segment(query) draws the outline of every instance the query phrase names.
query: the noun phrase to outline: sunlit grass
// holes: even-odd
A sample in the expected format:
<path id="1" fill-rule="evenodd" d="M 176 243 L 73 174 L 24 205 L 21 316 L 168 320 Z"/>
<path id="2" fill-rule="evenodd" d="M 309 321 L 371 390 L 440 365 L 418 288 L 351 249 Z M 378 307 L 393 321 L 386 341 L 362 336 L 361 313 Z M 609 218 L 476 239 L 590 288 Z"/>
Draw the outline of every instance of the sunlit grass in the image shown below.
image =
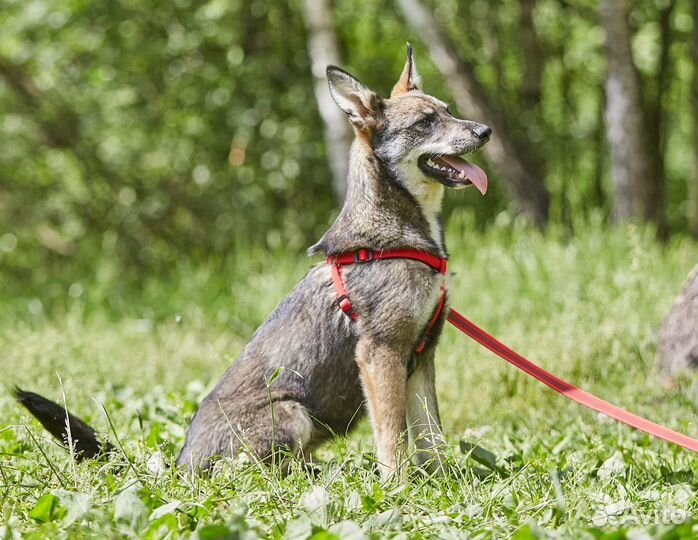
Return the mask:
<path id="1" fill-rule="evenodd" d="M 313 538 L 425 537 L 605 537 L 601 531 L 631 532 L 638 537 L 693 538 L 698 466 L 693 455 L 585 411 L 524 376 L 450 328 L 445 328 L 437 358 L 438 391 L 447 440 L 449 474 L 443 479 L 429 478 L 415 469 L 406 483 L 382 485 L 373 470 L 370 431 L 366 422 L 350 438 L 333 441 L 316 453 L 312 471 L 294 463 L 288 476 L 242 459 L 213 478 L 182 478 L 165 465 L 174 458 L 196 405 L 234 358 L 259 323 L 311 264 L 302 254 L 252 251 L 202 265 L 176 267 L 167 279 L 144 276 L 139 292 L 109 280 L 82 278 L 80 295 L 52 292 L 52 301 L 42 301 L 42 291 L 17 291 L 0 314 L 0 370 L 5 386 L 0 397 L 0 528 L 8 538 L 24 533 L 36 537 L 173 537 L 199 534 L 201 538 L 274 537 Z M 486 233 L 472 233 L 465 220 L 450 225 L 451 304 L 514 348 L 559 375 L 615 403 L 678 430 L 697 436 L 695 389 L 689 379 L 671 388 L 653 376 L 655 332 L 697 256 L 696 244 L 684 239 L 658 245 L 650 232 L 632 227 L 608 231 L 601 224 L 578 229 L 575 238 L 553 231 L 544 236 L 524 227 L 501 225 Z M 11 383 L 62 400 L 124 450 L 109 461 L 75 462 L 9 397 Z M 481 444 L 473 460 L 462 442 Z M 113 433 L 101 407 L 113 422 Z"/>

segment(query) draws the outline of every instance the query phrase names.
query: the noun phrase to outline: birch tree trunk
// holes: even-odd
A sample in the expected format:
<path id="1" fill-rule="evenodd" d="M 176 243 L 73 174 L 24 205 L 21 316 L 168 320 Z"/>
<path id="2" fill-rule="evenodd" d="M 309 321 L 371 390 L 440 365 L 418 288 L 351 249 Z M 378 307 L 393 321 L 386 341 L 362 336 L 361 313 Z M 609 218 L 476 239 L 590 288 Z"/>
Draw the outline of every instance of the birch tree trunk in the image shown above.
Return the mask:
<path id="1" fill-rule="evenodd" d="M 646 176 L 648 195 L 646 202 L 645 215 L 650 217 L 657 223 L 659 236 L 664 239 L 668 233 L 666 222 L 665 205 L 666 196 L 665 167 L 665 159 L 668 137 L 668 124 L 667 97 L 672 79 L 672 65 L 671 48 L 674 41 L 674 36 L 671 19 L 678 0 L 668 0 L 658 10 L 657 14 L 659 34 L 659 50 L 657 72 L 649 80 L 645 79 L 645 84 L 649 82 L 654 91 L 653 96 L 645 96 L 645 114 L 647 131 L 646 136 L 649 152 L 648 158 L 656 172 Z"/>
<path id="2" fill-rule="evenodd" d="M 330 0 L 304 0 L 304 17 L 308 33 L 307 44 L 314 84 L 314 91 L 320 115 L 324 124 L 324 136 L 328 162 L 332 176 L 333 191 L 340 202 L 343 200 L 346 189 L 346 183 L 348 164 L 348 154 L 351 141 L 351 133 L 345 114 L 337 107 L 330 94 L 326 76 L 326 67 L 331 64 L 342 65 L 333 24 Z"/>
<path id="3" fill-rule="evenodd" d="M 522 101 L 527 110 L 537 112 L 542 96 L 542 84 L 544 61 L 544 52 L 537 34 L 534 19 L 534 12 L 536 5 L 536 0 L 520 0 L 519 5 L 521 22 L 520 26 L 521 30 L 519 37 L 523 53 L 524 67 L 522 93 Z"/>
<path id="4" fill-rule="evenodd" d="M 656 150 L 650 147 L 650 128 L 644 114 L 641 81 L 632 57 L 631 44 L 632 34 L 629 20 L 632 3 L 628 0 L 601 0 L 600 5 L 601 22 L 606 34 L 607 77 L 605 82 L 606 100 L 605 117 L 606 135 L 610 147 L 611 169 L 615 190 L 613 215 L 615 220 L 620 221 L 632 218 L 654 219 L 657 209 L 655 204 L 652 184 L 661 173 L 651 156 L 656 156 Z"/>
<path id="5" fill-rule="evenodd" d="M 542 226 L 547 222 L 549 209 L 549 195 L 543 183 L 543 163 L 534 157 L 536 152 L 523 142 L 514 140 L 499 113 L 500 108 L 492 105 L 485 90 L 477 79 L 472 66 L 464 62 L 457 53 L 453 44 L 439 27 L 437 22 L 420 0 L 398 0 L 399 5 L 408 23 L 427 47 L 434 62 L 446 80 L 458 108 L 462 114 L 473 120 L 485 123 L 493 129 L 493 136 L 484 151 L 489 162 L 504 179 L 512 198 L 517 202 L 521 212 L 537 225 Z"/>
<path id="6" fill-rule="evenodd" d="M 692 45 L 691 50 L 693 69 L 692 100 L 692 109 L 694 136 L 694 175 L 689 190 L 691 205 L 690 230 L 694 237 L 698 237 L 698 0 L 693 0 L 692 6 L 693 16 L 693 20 Z"/>

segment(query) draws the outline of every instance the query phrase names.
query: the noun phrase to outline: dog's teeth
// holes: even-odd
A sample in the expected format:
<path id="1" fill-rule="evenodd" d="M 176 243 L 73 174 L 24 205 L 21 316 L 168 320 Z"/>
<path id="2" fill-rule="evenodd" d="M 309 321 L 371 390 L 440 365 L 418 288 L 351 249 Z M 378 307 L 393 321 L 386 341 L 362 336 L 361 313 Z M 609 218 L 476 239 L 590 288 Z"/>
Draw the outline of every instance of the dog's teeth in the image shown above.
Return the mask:
<path id="1" fill-rule="evenodd" d="M 465 177 L 465 175 L 463 171 L 460 171 L 458 175 L 459 178 L 464 179 Z"/>

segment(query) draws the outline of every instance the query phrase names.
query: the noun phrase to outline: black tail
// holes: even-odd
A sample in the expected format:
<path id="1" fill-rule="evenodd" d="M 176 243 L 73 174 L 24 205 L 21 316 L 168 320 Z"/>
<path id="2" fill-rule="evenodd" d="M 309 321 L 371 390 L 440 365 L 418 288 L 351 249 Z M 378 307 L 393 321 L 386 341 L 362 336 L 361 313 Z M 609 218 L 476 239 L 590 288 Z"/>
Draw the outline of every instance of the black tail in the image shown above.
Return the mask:
<path id="1" fill-rule="evenodd" d="M 31 414 L 37 418 L 47 431 L 64 444 L 68 445 L 68 431 L 66 423 L 66 417 L 70 428 L 70 434 L 75 452 L 78 459 L 86 459 L 96 457 L 104 452 L 111 452 L 114 448 L 108 442 L 104 444 L 98 440 L 94 429 L 79 418 L 70 413 L 62 406 L 35 393 L 24 391 L 15 386 L 14 393 L 15 397 Z"/>

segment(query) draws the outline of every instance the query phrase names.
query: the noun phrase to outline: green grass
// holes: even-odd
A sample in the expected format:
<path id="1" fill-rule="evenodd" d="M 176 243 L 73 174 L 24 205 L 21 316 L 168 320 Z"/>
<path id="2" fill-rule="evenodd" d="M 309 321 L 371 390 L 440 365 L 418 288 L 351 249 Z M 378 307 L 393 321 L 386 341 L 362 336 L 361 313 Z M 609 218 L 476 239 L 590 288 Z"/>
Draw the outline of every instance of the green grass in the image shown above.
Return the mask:
<path id="1" fill-rule="evenodd" d="M 104 261 L 80 280 L 15 291 L 0 307 L 0 373 L 4 384 L 0 399 L 0 538 L 197 537 L 202 538 L 464 538 L 694 538 L 698 466 L 694 455 L 582 410 L 483 350 L 448 326 L 437 354 L 437 383 L 448 449 L 449 475 L 433 479 L 413 467 L 406 482 L 381 484 L 373 469 L 371 432 L 366 422 L 349 438 L 332 441 L 314 454 L 314 471 L 293 462 L 289 476 L 241 458 L 212 479 L 179 477 L 168 465 L 174 458 L 196 405 L 238 353 L 256 327 L 310 265 L 302 254 L 249 250 L 222 261 L 174 268 L 168 278 L 144 277 L 139 290 L 120 285 Z M 688 379 L 668 388 L 653 375 L 656 330 L 696 258 L 696 244 L 683 238 L 661 246 L 643 228 L 606 229 L 601 225 L 582 227 L 573 239 L 553 231 L 545 235 L 514 225 L 500 225 L 485 233 L 472 233 L 465 220 L 450 225 L 451 304 L 519 351 L 555 373 L 619 405 L 696 437 L 696 386 Z M 112 460 L 78 463 L 13 402 L 9 390 L 12 383 L 63 401 L 119 447 Z"/>

